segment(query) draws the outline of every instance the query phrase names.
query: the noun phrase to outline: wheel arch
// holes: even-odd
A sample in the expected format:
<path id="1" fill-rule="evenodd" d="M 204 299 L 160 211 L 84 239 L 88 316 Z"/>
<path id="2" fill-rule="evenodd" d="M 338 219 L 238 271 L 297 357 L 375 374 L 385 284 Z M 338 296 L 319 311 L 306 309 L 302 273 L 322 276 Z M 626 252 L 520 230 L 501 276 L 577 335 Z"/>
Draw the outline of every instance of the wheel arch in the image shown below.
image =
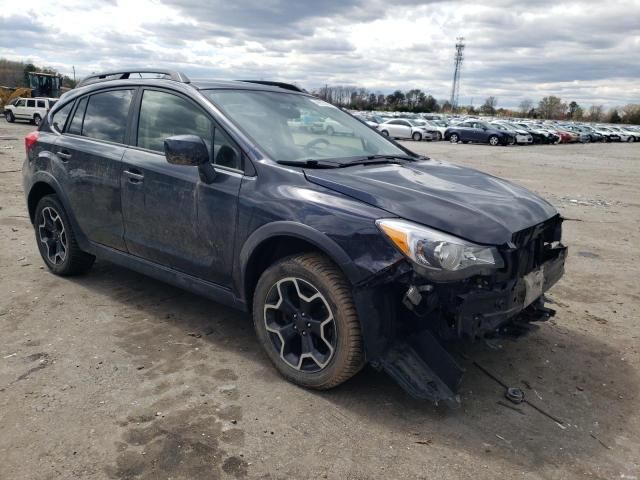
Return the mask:
<path id="1" fill-rule="evenodd" d="M 254 289 L 261 274 L 271 265 L 282 258 L 299 253 L 316 251 L 325 255 L 334 262 L 352 284 L 357 281 L 357 269 L 345 251 L 334 241 L 323 233 L 309 226 L 296 222 L 282 221 L 265 225 L 253 232 L 243 245 L 238 261 L 237 288 L 240 299 L 244 300 L 249 312 L 252 307 Z"/>
<path id="2" fill-rule="evenodd" d="M 28 210 L 29 217 L 32 224 L 34 223 L 35 215 L 35 211 L 38 203 L 43 197 L 47 195 L 54 194 L 58 195 L 58 191 L 49 183 L 44 181 L 37 181 L 33 185 L 29 191 L 27 198 L 27 202 Z"/>

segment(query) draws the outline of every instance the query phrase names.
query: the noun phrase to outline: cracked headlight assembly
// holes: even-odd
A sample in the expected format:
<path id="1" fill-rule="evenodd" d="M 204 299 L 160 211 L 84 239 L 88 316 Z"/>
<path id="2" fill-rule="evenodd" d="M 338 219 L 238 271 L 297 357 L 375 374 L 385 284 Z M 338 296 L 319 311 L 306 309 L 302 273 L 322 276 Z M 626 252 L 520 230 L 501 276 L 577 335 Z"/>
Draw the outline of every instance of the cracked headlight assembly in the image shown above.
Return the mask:
<path id="1" fill-rule="evenodd" d="M 380 219 L 375 222 L 378 227 L 395 245 L 402 253 L 417 265 L 433 273 L 434 277 L 451 278 L 458 278 L 476 273 L 487 273 L 492 270 L 503 268 L 504 264 L 502 257 L 495 247 L 475 244 L 459 238 L 424 226 L 400 219 Z"/>

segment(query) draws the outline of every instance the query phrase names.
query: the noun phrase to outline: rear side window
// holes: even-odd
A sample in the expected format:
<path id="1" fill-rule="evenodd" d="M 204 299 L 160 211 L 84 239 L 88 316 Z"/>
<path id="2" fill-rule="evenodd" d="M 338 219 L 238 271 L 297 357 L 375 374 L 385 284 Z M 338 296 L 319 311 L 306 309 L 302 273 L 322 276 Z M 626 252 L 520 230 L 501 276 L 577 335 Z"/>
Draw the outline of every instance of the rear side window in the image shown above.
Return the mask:
<path id="1" fill-rule="evenodd" d="M 72 101 L 65 105 L 54 114 L 52 118 L 52 124 L 54 129 L 59 133 L 63 132 L 66 122 L 68 117 L 71 112 L 74 102 Z"/>
<path id="2" fill-rule="evenodd" d="M 138 125 L 137 146 L 159 152 L 164 152 L 164 140 L 171 136 L 188 134 L 200 136 L 205 142 L 210 152 L 212 143 L 213 127 L 211 120 L 191 102 L 181 97 L 169 93 L 150 90 L 145 90 L 143 94 Z"/>
<path id="3" fill-rule="evenodd" d="M 73 117 L 67 130 L 67 133 L 78 135 L 81 135 L 82 131 L 82 125 L 85 113 L 87 102 L 87 98 L 85 97 L 80 100 L 76 109 Z"/>
<path id="4" fill-rule="evenodd" d="M 45 101 L 43 100 L 37 100 L 37 107 L 40 108 L 46 108 L 45 103 Z"/>
<path id="5" fill-rule="evenodd" d="M 95 94 L 90 96 L 87 105 L 81 132 L 82 136 L 119 143 L 124 143 L 128 116 L 131 102 L 133 95 L 133 90 L 116 90 Z"/>

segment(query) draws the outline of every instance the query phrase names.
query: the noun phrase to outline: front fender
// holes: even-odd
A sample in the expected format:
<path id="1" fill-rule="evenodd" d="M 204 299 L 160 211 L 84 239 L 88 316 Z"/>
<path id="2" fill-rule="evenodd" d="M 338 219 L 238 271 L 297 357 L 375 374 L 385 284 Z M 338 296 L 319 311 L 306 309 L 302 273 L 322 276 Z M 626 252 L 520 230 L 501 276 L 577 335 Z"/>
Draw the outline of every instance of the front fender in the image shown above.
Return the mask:
<path id="1" fill-rule="evenodd" d="M 246 240 L 239 254 L 237 265 L 238 290 L 240 298 L 247 298 L 245 288 L 246 272 L 252 255 L 258 246 L 268 239 L 280 236 L 291 236 L 309 242 L 330 257 L 341 269 L 352 283 L 357 283 L 359 271 L 344 250 L 333 240 L 321 232 L 307 225 L 292 221 L 275 221 L 257 228 Z"/>

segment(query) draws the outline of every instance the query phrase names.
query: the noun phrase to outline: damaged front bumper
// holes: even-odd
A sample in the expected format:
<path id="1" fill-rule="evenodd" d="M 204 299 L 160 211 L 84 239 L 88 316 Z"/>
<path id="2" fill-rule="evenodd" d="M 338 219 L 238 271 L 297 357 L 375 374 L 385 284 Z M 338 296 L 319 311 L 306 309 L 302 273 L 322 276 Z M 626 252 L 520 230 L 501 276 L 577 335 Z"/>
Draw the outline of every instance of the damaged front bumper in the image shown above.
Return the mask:
<path id="1" fill-rule="evenodd" d="M 464 372 L 450 352 L 455 342 L 481 339 L 490 336 L 521 334 L 530 329 L 531 323 L 548 320 L 556 312 L 545 307 L 543 294 L 562 277 L 568 249 L 560 243 L 561 219 L 557 218 L 513 235 L 513 241 L 502 247 L 501 252 L 506 260 L 505 268 L 492 275 L 480 275 L 453 282 L 433 282 L 416 272 L 414 268 L 403 265 L 387 272 L 366 288 L 356 290 L 356 302 L 362 319 L 364 314 L 369 316 L 363 330 L 367 356 L 374 366 L 387 372 L 409 393 L 416 398 L 446 403 L 453 406 L 459 404 L 458 388 Z M 378 316 L 377 322 L 371 321 L 371 315 Z"/>

